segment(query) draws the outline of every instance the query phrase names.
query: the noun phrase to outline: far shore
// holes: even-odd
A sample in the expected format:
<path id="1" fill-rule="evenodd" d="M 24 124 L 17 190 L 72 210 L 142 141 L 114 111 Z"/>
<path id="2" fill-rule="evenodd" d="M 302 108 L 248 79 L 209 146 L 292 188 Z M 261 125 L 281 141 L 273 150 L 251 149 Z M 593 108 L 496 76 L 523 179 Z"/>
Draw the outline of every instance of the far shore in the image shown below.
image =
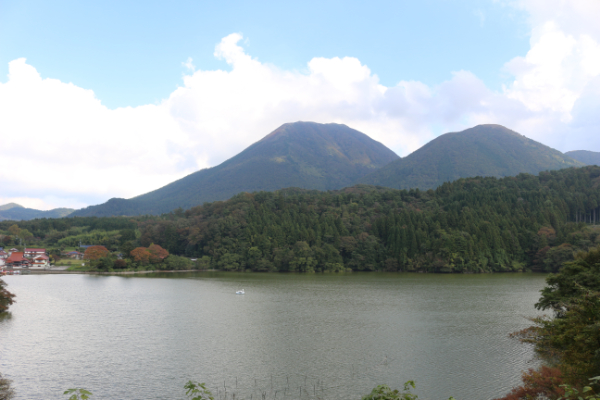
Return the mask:
<path id="1" fill-rule="evenodd" d="M 190 270 L 153 270 L 131 271 L 112 271 L 108 272 L 94 271 L 79 271 L 57 270 L 29 270 L 27 274 L 81 274 L 104 275 L 128 275 L 137 274 L 160 273 L 166 273 L 189 272 L 212 272 L 218 270 L 201 270 L 194 269 Z"/>

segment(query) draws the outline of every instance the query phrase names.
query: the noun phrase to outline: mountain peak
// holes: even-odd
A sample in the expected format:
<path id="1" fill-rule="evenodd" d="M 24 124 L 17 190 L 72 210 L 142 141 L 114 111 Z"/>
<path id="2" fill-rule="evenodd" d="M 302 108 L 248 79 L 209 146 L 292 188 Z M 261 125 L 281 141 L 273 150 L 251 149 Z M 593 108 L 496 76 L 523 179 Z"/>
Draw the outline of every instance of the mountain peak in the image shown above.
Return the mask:
<path id="1" fill-rule="evenodd" d="M 365 134 L 341 124 L 324 124 L 313 122 L 298 121 L 284 124 L 237 155 L 217 166 L 196 172 L 155 191 L 127 200 L 112 200 L 104 204 L 77 211 L 72 215 L 89 216 L 156 214 L 168 212 L 179 207 L 188 208 L 208 202 L 227 199 L 241 192 L 272 191 L 290 187 L 321 190 L 340 189 L 354 184 L 358 179 L 398 158 L 394 152 Z"/>
<path id="2" fill-rule="evenodd" d="M 24 208 L 24 207 L 16 203 L 10 203 L 0 206 L 0 211 L 3 211 L 15 208 Z"/>
<path id="3" fill-rule="evenodd" d="M 324 128 L 343 129 L 355 131 L 343 124 L 331 123 L 320 123 L 309 121 L 297 121 L 295 122 L 285 123 L 267 135 L 262 139 L 258 142 L 266 141 L 274 139 L 279 139 L 291 135 L 304 133 L 308 130 L 319 130 Z"/>
<path id="4" fill-rule="evenodd" d="M 503 126 L 495 124 L 484 124 L 458 132 L 453 132 L 441 135 L 406 157 L 393 162 L 361 179 L 362 183 L 371 184 L 403 189 L 414 188 L 426 189 L 435 188 L 446 182 L 462 178 L 477 176 L 492 176 L 497 177 L 512 176 L 521 173 L 537 174 L 541 171 L 583 166 L 583 164 L 568 157 L 556 150 L 528 138 Z"/>

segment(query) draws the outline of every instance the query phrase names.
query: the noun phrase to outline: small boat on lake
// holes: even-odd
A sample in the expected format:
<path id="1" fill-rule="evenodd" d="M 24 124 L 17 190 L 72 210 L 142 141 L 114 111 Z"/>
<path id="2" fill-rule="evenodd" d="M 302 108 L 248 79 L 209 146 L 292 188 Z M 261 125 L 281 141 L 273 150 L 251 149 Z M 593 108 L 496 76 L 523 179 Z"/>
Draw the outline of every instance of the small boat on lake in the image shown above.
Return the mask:
<path id="1" fill-rule="evenodd" d="M 242 289 L 237 291 L 236 290 L 236 294 L 240 295 L 244 295 L 245 293 L 244 289 Z"/>

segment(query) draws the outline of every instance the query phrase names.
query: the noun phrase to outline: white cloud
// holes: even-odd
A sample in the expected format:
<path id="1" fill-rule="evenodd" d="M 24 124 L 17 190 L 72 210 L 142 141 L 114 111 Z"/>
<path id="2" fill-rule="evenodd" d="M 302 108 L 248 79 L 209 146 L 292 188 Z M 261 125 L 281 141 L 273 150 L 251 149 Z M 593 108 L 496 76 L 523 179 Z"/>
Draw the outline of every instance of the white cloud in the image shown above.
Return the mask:
<path id="1" fill-rule="evenodd" d="M 0 179 L 4 196 L 45 198 L 48 194 L 64 198 L 87 196 L 107 197 L 115 195 L 132 196 L 170 182 L 197 168 L 192 151 L 187 146 L 186 137 L 164 107 L 155 105 L 109 110 L 96 99 L 93 92 L 52 79 L 42 79 L 35 69 L 22 58 L 9 63 L 9 80 L 0 85 L 0 130 L 2 137 L 0 157 L 5 167 L 0 170 Z"/>
<path id="2" fill-rule="evenodd" d="M 184 61 L 182 64 L 187 69 L 192 72 L 194 72 L 196 68 L 194 64 L 193 63 L 193 59 L 190 57 L 189 56 L 185 63 Z"/>
<path id="3" fill-rule="evenodd" d="M 586 149 L 600 152 L 600 125 L 594 113 L 590 112 L 591 106 L 598 103 L 598 95 L 597 82 L 600 75 L 600 28 L 597 22 L 597 17 L 600 13 L 600 2 L 593 0 L 524 0 L 518 5 L 529 12 L 532 26 L 531 47 L 525 57 L 518 57 L 506 63 L 506 69 L 514 75 L 514 81 L 504 89 L 504 96 L 518 101 L 531 112 L 529 116 L 514 119 L 514 128 L 535 139 L 561 150 Z"/>
<path id="4" fill-rule="evenodd" d="M 552 6 L 547 1 L 525 0 L 518 5 L 530 11 L 532 27 L 531 47 L 526 55 L 508 61 L 505 68 L 515 77 L 501 92 L 493 92 L 470 71 L 456 71 L 448 81 L 432 87 L 417 81 L 402 81 L 392 87 L 381 86 L 377 75 L 355 58 L 313 58 L 304 72 L 283 70 L 252 58 L 240 45 L 242 34 L 230 34 L 216 46 L 214 55 L 229 65 L 229 70 L 204 70 L 196 68 L 190 58 L 183 64 L 188 70 L 181 86 L 159 104 L 111 110 L 103 106 L 91 91 L 52 79 L 42 79 L 34 67 L 21 58 L 10 63 L 8 81 L 0 85 L 0 131 L 2 135 L 0 158 L 7 168 L 0 169 L 0 182 L 4 188 L 2 201 L 25 197 L 42 208 L 100 203 L 111 197 L 131 197 L 160 187 L 200 168 L 217 165 L 286 122 L 301 120 L 344 123 L 366 133 L 404 156 L 440 133 L 464 129 L 479 123 L 499 123 L 563 151 L 579 148 L 600 151 L 599 119 L 600 93 L 600 33 L 589 13 L 598 15 L 597 2 L 551 0 Z M 558 12 L 548 12 L 553 6 Z"/>

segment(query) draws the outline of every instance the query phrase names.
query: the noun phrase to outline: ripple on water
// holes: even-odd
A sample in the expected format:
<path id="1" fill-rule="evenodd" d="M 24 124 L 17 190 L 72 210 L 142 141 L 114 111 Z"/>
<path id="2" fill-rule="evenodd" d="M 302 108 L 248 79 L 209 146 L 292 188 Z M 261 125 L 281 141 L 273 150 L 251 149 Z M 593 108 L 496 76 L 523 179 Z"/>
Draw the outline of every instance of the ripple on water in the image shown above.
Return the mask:
<path id="1" fill-rule="evenodd" d="M 137 277 L 98 277 L 82 275 L 38 275 L 5 277 L 10 289 L 18 295 L 10 317 L 0 320 L 0 371 L 13 381 L 18 399 L 62 399 L 64 389 L 79 386 L 92 390 L 95 399 L 167 399 L 183 397 L 183 385 L 189 378 L 206 382 L 221 396 L 237 392 L 237 398 L 260 398 L 261 394 L 278 392 L 278 399 L 312 395 L 330 399 L 359 398 L 381 382 L 398 388 L 409 378 L 417 382 L 417 392 L 422 399 L 490 399 L 506 392 L 519 381 L 521 371 L 533 365 L 531 349 L 507 337 L 509 333 L 529 326 L 525 316 L 537 315 L 533 307 L 546 276 L 533 274 L 471 275 L 377 274 L 313 275 L 199 273 Z M 246 296 L 235 296 L 235 289 L 246 288 Z"/>

